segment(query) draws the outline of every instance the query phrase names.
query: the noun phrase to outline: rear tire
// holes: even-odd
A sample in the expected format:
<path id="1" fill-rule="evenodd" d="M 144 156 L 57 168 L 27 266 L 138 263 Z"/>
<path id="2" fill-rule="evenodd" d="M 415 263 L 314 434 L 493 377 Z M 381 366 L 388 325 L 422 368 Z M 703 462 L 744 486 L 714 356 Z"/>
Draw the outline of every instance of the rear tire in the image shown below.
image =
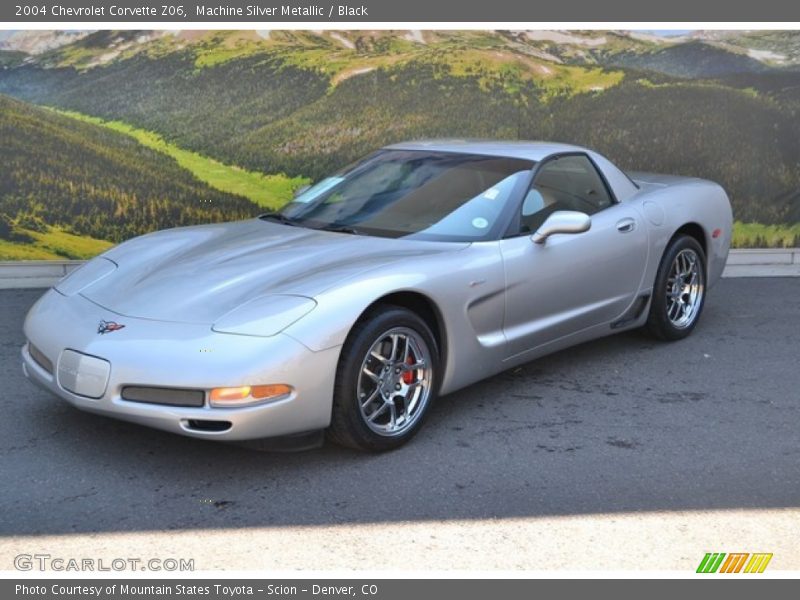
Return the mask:
<path id="1" fill-rule="evenodd" d="M 354 325 L 343 347 L 336 374 L 331 424 L 327 432 L 328 439 L 339 445 L 365 451 L 377 452 L 391 450 L 409 441 L 421 427 L 430 406 L 437 395 L 440 378 L 438 349 L 433 335 L 426 323 L 416 314 L 404 308 L 391 305 L 378 305 L 367 313 Z"/>
<path id="2" fill-rule="evenodd" d="M 706 260 L 704 251 L 696 239 L 687 235 L 680 235 L 671 241 L 662 258 L 656 277 L 651 305 L 646 326 L 648 332 L 661 340 L 670 341 L 682 339 L 691 334 L 699 319 L 704 306 L 706 290 Z"/>

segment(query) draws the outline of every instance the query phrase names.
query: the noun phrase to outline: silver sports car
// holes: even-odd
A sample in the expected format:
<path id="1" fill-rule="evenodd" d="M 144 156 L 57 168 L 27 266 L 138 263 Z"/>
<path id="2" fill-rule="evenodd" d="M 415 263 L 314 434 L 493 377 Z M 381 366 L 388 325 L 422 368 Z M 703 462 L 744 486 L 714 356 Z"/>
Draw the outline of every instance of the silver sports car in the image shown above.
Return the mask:
<path id="1" fill-rule="evenodd" d="M 335 443 L 376 452 L 397 447 L 417 433 L 434 399 L 544 354 L 616 332 L 643 326 L 664 341 L 687 337 L 700 319 L 706 292 L 723 272 L 731 238 L 732 216 L 728 196 L 718 184 L 694 178 L 624 173 L 603 156 L 584 148 L 553 143 L 432 141 L 391 145 L 300 192 L 283 210 L 246 221 L 180 228 L 144 235 L 112 248 L 63 279 L 31 308 L 24 325 L 23 370 L 31 380 L 79 408 L 194 437 L 237 442 L 270 438 L 316 440 L 325 432 Z"/>

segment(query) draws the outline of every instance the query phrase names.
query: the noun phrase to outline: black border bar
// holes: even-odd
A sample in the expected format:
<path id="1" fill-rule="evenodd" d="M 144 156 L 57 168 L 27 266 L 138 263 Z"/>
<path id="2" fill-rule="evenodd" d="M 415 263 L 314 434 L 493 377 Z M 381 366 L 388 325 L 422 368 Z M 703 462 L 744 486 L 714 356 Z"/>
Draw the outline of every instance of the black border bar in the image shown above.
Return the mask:
<path id="1" fill-rule="evenodd" d="M 484 22 L 531 23 L 556 22 L 639 22 L 662 23 L 667 22 L 786 23 L 800 21 L 800 3 L 783 0 L 760 0 L 756 2 L 699 2 L 695 0 L 671 0 L 667 2 L 644 2 L 640 0 L 561 0 L 557 2 L 537 0 L 322 0 L 131 0 L 5 0 L 0 5 L 0 22 L 15 23 L 137 22 L 142 23 L 170 22 L 179 24 L 227 22 L 280 23 L 347 23 L 370 22 L 395 23 L 407 22 L 470 23 Z"/>

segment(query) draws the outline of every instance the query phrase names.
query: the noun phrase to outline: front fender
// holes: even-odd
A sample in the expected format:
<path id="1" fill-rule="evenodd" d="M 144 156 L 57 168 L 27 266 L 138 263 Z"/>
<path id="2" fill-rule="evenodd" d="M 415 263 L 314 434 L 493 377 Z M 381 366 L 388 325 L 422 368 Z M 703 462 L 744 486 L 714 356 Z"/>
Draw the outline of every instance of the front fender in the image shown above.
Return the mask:
<path id="1" fill-rule="evenodd" d="M 389 295 L 400 292 L 418 293 L 429 299 L 436 307 L 442 318 L 444 343 L 448 349 L 442 388 L 444 393 L 496 373 L 502 362 L 505 338 L 502 332 L 504 313 L 504 280 L 501 256 L 496 242 L 475 243 L 459 252 L 445 253 L 418 261 L 403 261 L 361 274 L 316 296 L 317 308 L 283 331 L 316 352 L 343 345 L 353 326 L 371 306 Z"/>

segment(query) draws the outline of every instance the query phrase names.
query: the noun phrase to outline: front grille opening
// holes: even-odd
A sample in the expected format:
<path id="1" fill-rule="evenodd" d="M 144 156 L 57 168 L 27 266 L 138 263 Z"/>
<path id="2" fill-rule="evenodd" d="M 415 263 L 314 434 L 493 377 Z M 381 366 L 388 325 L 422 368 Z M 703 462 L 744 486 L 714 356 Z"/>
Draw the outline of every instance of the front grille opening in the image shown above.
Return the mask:
<path id="1" fill-rule="evenodd" d="M 232 423 L 228 421 L 214 420 L 207 420 L 189 419 L 187 422 L 187 428 L 193 430 L 208 432 L 222 432 L 226 431 L 232 427 Z"/>
<path id="2" fill-rule="evenodd" d="M 188 407 L 203 407 L 205 402 L 205 392 L 201 390 L 136 386 L 126 386 L 122 389 L 121 398 L 127 401 L 154 404 Z"/>
<path id="3" fill-rule="evenodd" d="M 28 349 L 29 353 L 34 361 L 43 369 L 52 375 L 53 373 L 53 364 L 39 349 L 35 347 L 32 343 L 28 342 Z"/>

